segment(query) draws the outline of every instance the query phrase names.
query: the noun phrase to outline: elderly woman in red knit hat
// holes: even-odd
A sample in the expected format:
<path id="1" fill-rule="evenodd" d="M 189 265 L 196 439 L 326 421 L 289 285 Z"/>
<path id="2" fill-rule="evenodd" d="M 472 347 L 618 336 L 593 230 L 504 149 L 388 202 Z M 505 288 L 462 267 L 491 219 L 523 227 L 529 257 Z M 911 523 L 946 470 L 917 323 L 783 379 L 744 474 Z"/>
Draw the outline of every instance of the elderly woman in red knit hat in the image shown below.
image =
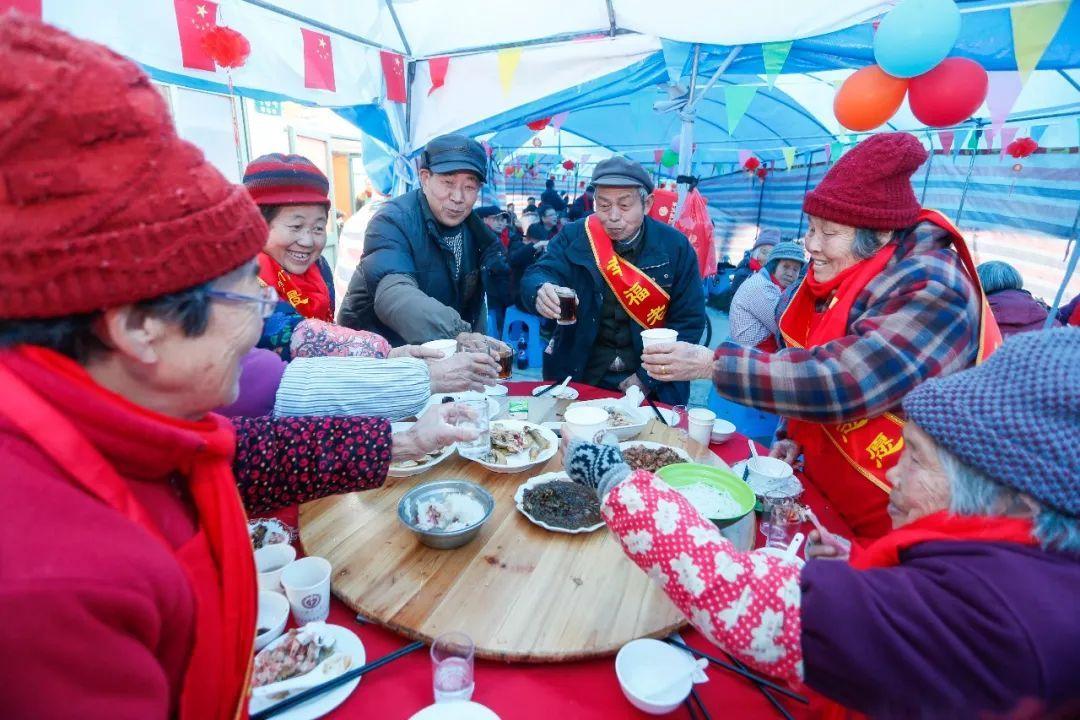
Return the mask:
<path id="1" fill-rule="evenodd" d="M 259 338 L 263 308 L 276 302 L 260 289 L 256 256 L 266 242 L 267 226 L 243 187 L 230 185 L 193 146 L 178 139 L 161 96 L 137 66 L 107 50 L 16 14 L 0 19 L 0 59 L 7 71 L 0 83 L 0 173 L 6 189 L 0 199 L 0 387 L 5 388 L 0 410 L 0 506 L 13 510 L 0 526 L 0 607 L 8 647 L 21 649 L 5 666 L 0 702 L 4 717 L 84 717 L 226 719 L 245 715 L 256 611 L 255 570 L 232 458 L 252 469 L 247 482 L 260 498 L 291 497 L 306 488 L 282 486 L 297 464 L 319 479 L 347 472 L 384 478 L 392 457 L 413 458 L 474 433 L 448 426 L 461 412 L 450 405 L 425 415 L 410 432 L 392 435 L 388 421 L 357 418 L 256 420 L 247 445 L 238 449 L 232 425 L 209 411 L 236 398 L 240 359 Z"/>
<path id="2" fill-rule="evenodd" d="M 885 474 L 895 465 L 903 448 L 901 399 L 922 381 L 973 366 L 1000 343 L 1000 335 L 988 309 L 969 252 L 959 232 L 942 214 L 920 208 L 909 178 L 928 156 L 920 142 L 908 133 L 887 133 L 869 137 L 838 161 L 803 202 L 811 224 L 804 243 L 812 261 L 806 277 L 780 315 L 779 328 L 785 347 L 773 354 L 724 342 L 714 351 L 684 342 L 651 346 L 643 353 L 643 365 L 651 376 L 664 381 L 711 378 L 719 394 L 734 401 L 788 418 L 772 454 L 793 463 L 801 453 L 807 474 L 862 540 L 879 537 L 891 528 L 887 508 L 891 488 Z"/>

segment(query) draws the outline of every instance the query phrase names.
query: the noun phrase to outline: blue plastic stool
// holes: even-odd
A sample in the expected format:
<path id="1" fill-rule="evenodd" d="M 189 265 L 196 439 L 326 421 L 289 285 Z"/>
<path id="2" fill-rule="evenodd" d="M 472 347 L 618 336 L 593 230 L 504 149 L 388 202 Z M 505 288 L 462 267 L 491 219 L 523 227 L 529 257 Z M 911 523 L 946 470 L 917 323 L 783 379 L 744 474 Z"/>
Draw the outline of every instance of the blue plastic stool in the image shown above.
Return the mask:
<path id="1" fill-rule="evenodd" d="M 715 389 L 711 387 L 707 403 L 708 408 L 714 411 L 718 417 L 728 420 L 734 424 L 738 432 L 745 436 L 759 441 L 772 439 L 780 420 L 779 416 L 754 409 L 731 401 L 718 395 Z M 770 445 L 767 440 L 763 444 Z"/>
<path id="2" fill-rule="evenodd" d="M 544 346 L 539 333 L 542 320 L 539 316 L 524 312 L 513 305 L 506 309 L 502 340 L 517 351 L 517 341 L 520 337 L 520 331 L 515 335 L 511 333 L 512 325 L 521 323 L 526 329 L 527 348 L 526 352 L 530 368 L 542 368 Z"/>

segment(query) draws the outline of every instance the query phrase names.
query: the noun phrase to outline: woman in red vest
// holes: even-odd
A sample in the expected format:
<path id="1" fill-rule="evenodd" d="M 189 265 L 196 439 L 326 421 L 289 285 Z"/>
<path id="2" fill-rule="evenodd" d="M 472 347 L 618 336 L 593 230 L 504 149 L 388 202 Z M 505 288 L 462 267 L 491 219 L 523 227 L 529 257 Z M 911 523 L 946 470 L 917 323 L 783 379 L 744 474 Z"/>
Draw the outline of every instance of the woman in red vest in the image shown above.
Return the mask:
<path id="1" fill-rule="evenodd" d="M 0 194 L 0 288 L 0 467 L 0 506 L 10 511 L 0 527 L 0 611 L 9 648 L 0 699 L 3 717 L 222 720 L 245 717 L 256 616 L 256 584 L 252 550 L 233 466 L 237 437 L 228 421 L 209 410 L 236 400 L 241 359 L 260 336 L 263 313 L 277 301 L 259 285 L 257 256 L 267 239 L 267 226 L 245 189 L 228 183 L 195 147 L 177 138 L 162 96 L 133 62 L 16 13 L 0 18 L 0 60 L 7 71 L 0 96 L 0 173 L 6 191 Z M 365 423 L 366 437 L 347 437 L 349 457 L 319 458 L 320 481 L 341 463 L 356 462 L 359 475 L 382 475 L 393 458 L 422 455 L 464 433 L 445 424 L 457 410 L 425 415 L 430 430 L 392 437 L 384 419 Z M 296 488 L 283 487 L 287 461 L 254 468 L 262 451 L 248 445 L 250 498 L 295 497 Z M 303 427 L 326 445 L 327 428 Z M 294 442 L 291 459 L 305 452 Z M 279 441 L 268 431 L 261 444 Z"/>
<path id="2" fill-rule="evenodd" d="M 721 396 L 788 419 L 772 454 L 793 463 L 802 454 L 806 473 L 863 541 L 882 536 L 891 528 L 886 508 L 891 487 L 885 475 L 896 462 L 903 447 L 901 399 L 927 378 L 950 374 L 974 365 L 1000 344 L 1000 334 L 988 309 L 965 241 L 942 214 L 920 208 L 909 179 L 928 157 L 917 138 L 904 132 L 870 136 L 841 158 L 803 202 L 811 226 L 805 238 L 812 266 L 786 308 L 780 309 L 779 330 L 785 346 L 774 354 L 723 342 L 715 351 L 684 343 L 651 346 L 643 353 L 643 366 L 660 381 L 710 378 Z"/>

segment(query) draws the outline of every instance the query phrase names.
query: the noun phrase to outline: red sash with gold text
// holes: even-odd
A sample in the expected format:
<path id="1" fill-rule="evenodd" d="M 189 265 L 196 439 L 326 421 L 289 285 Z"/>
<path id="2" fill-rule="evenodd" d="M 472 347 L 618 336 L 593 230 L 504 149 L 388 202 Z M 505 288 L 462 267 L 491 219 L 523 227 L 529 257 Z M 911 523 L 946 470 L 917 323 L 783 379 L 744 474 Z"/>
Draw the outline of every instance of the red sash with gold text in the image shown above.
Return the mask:
<path id="1" fill-rule="evenodd" d="M 317 262 L 311 265 L 303 275 L 294 275 L 286 271 L 275 260 L 264 253 L 260 253 L 257 257 L 260 267 L 259 279 L 266 285 L 274 287 L 281 299 L 290 303 L 300 315 L 306 318 L 320 320 L 333 323 L 334 319 L 330 294 Z"/>
<path id="2" fill-rule="evenodd" d="M 670 297 L 655 281 L 632 264 L 615 253 L 612 241 L 606 232 L 599 217 L 594 214 L 587 218 L 585 224 L 586 234 L 599 271 L 625 311 L 640 325 L 646 329 L 663 327 Z"/>
<path id="3" fill-rule="evenodd" d="M 829 444 L 817 450 L 826 454 L 836 453 L 852 469 L 886 494 L 892 490 L 884 474 L 897 463 L 904 444 L 902 432 L 905 421 L 890 411 L 876 417 L 857 419 L 837 424 L 818 424 L 789 420 L 789 433 L 805 447 L 812 444 L 815 427 Z M 887 246 L 878 255 L 866 262 L 868 272 L 853 275 L 850 283 L 842 284 L 820 322 L 811 330 L 805 310 L 808 306 L 812 309 L 813 301 L 805 284 L 798 291 L 780 321 L 780 331 L 789 347 L 810 347 L 819 346 L 846 335 L 851 310 L 857 297 L 867 285 L 883 268 L 892 255 Z M 1001 334 L 990 310 L 969 251 L 961 234 L 945 216 L 936 211 L 923 209 L 918 217 L 918 222 L 929 222 L 947 231 L 964 268 L 980 297 L 979 346 L 975 364 L 980 363 L 1002 343 Z M 837 468 L 817 468 L 828 473 Z"/>

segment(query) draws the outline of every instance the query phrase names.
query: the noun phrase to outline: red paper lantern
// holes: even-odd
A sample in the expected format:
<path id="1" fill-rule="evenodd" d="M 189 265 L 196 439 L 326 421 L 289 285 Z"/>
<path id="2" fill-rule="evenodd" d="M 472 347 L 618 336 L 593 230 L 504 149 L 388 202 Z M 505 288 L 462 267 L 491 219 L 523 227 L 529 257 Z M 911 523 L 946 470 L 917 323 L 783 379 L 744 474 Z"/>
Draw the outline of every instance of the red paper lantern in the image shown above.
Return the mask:
<path id="1" fill-rule="evenodd" d="M 974 114 L 986 98 L 988 91 L 988 75 L 979 63 L 966 58 L 948 58 L 928 72 L 909 80 L 909 105 L 915 117 L 929 127 L 946 127 L 963 122 Z"/>
<path id="2" fill-rule="evenodd" d="M 757 170 L 756 174 L 759 179 L 764 180 L 767 175 L 767 168 L 762 167 Z"/>
<path id="3" fill-rule="evenodd" d="M 219 66 L 227 68 L 237 68 L 244 65 L 250 53 L 251 47 L 249 42 L 244 35 L 226 26 L 215 26 L 202 35 L 201 42 L 204 50 L 215 62 Z"/>
<path id="4" fill-rule="evenodd" d="M 574 169 L 575 163 L 571 160 L 568 159 L 563 161 L 562 166 L 565 170 L 570 171 Z"/>
<path id="5" fill-rule="evenodd" d="M 511 177 L 515 173 L 516 169 L 513 165 L 509 165 L 505 168 L 504 173 L 506 177 Z"/>
<path id="6" fill-rule="evenodd" d="M 551 120 L 551 117 L 544 117 L 527 123 L 527 127 L 537 133 L 547 127 Z"/>
<path id="7" fill-rule="evenodd" d="M 761 165 L 760 160 L 752 156 L 744 162 L 743 166 L 745 170 L 752 172 L 758 169 Z"/>
<path id="8" fill-rule="evenodd" d="M 1015 140 L 1007 146 L 1006 151 L 1008 154 L 1017 159 L 1025 158 L 1033 154 L 1039 147 L 1038 143 L 1033 139 L 1029 137 Z"/>

